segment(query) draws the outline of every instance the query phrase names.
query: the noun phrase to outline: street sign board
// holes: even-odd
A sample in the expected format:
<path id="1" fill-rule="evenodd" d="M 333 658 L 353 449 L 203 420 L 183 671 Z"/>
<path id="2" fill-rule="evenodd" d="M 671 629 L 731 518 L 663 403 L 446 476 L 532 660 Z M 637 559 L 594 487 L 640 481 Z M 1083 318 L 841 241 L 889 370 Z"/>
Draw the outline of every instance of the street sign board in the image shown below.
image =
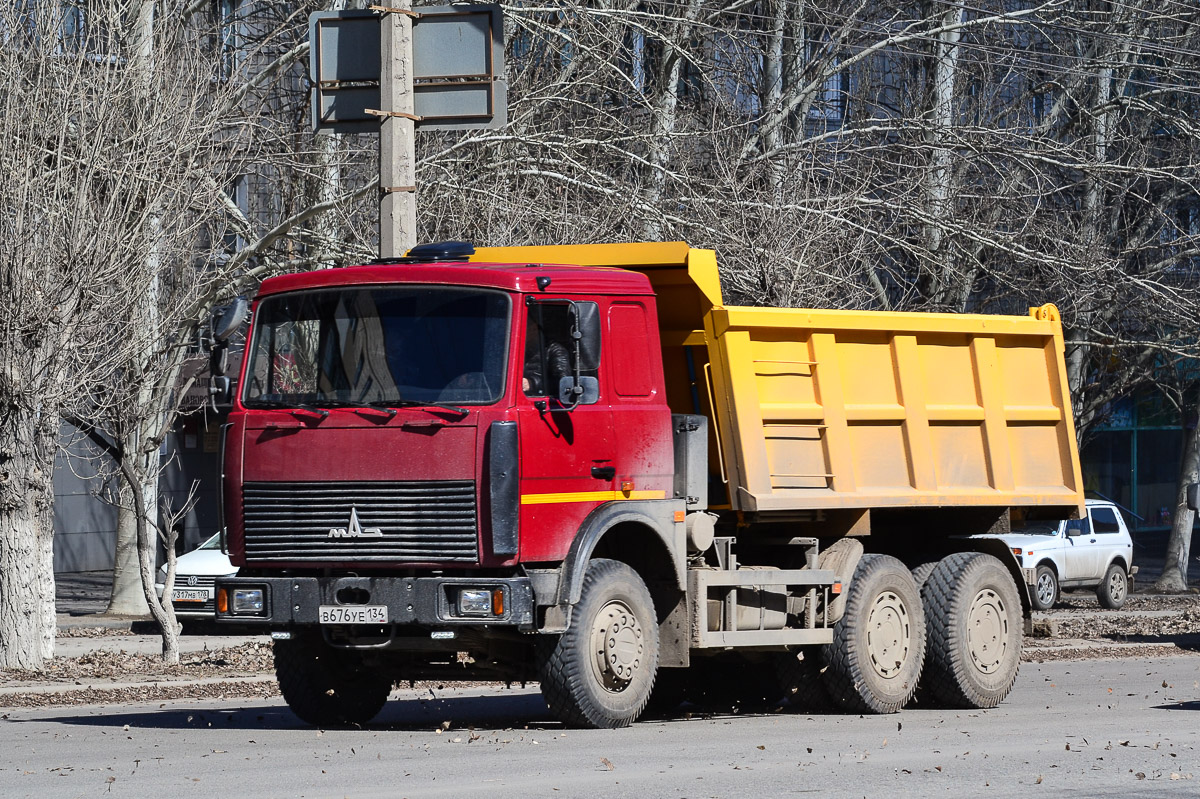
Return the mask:
<path id="1" fill-rule="evenodd" d="M 418 16 L 413 20 L 413 99 L 417 130 L 453 130 L 502 127 L 507 121 L 503 20 L 499 5 L 473 4 L 441 7 L 415 7 Z M 381 118 L 367 111 L 380 109 L 380 16 L 370 11 L 317 12 L 310 16 L 310 74 L 313 84 L 311 114 L 314 130 L 337 133 L 378 132 Z"/>

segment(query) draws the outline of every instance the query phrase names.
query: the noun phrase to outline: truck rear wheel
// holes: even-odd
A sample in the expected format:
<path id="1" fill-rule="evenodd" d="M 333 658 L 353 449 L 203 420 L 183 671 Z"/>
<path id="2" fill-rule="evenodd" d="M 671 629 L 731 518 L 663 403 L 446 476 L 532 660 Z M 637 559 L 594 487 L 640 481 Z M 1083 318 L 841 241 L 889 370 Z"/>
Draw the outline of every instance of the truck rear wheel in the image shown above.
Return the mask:
<path id="1" fill-rule="evenodd" d="M 1015 583 L 1007 569 L 993 556 L 976 552 L 962 552 L 945 557 L 930 575 L 922 592 L 928 629 L 929 645 L 922 682 L 939 702 L 953 707 L 972 708 L 996 707 L 1010 692 L 1017 677 L 1022 643 L 1022 613 Z"/>
<path id="2" fill-rule="evenodd" d="M 375 717 L 386 702 L 392 686 L 391 681 L 364 668 L 352 654 L 330 648 L 319 637 L 306 635 L 287 640 L 274 640 L 275 669 L 281 692 L 288 705 L 301 720 L 318 727 L 339 726 L 365 723 Z"/>
<path id="3" fill-rule="evenodd" d="M 844 616 L 834 627 L 833 642 L 823 652 L 824 677 L 835 707 L 855 712 L 890 713 L 899 711 L 912 697 L 916 689 L 925 653 L 925 623 L 921 597 L 911 572 L 898 560 L 886 555 L 868 554 L 862 557 L 851 581 Z"/>
<path id="4" fill-rule="evenodd" d="M 651 597 L 639 575 L 625 563 L 606 559 L 594 559 L 589 565 L 583 581 L 581 600 L 574 608 L 570 628 L 562 635 L 546 637 L 540 652 L 539 665 L 542 693 L 552 713 L 564 723 L 582 727 L 613 728 L 628 726 L 642 713 L 650 697 L 658 665 L 658 626 Z"/>

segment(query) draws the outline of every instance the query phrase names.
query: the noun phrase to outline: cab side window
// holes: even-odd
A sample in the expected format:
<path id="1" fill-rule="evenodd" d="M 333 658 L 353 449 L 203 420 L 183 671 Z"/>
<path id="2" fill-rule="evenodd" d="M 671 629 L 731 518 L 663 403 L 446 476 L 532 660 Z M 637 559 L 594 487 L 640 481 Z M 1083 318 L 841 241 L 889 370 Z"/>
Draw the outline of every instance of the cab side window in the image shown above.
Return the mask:
<path id="1" fill-rule="evenodd" d="M 1115 534 L 1120 532 L 1119 522 L 1113 509 L 1109 507 L 1097 507 L 1090 510 L 1090 514 L 1094 531 L 1097 534 Z"/>
<path id="2" fill-rule="evenodd" d="M 545 303 L 539 303 L 528 307 L 522 387 L 525 395 L 532 397 L 557 397 L 561 379 L 572 375 L 572 359 L 574 355 L 574 343 L 571 337 L 572 319 L 570 306 Z M 581 369 L 581 375 L 596 377 L 599 369 L 594 367 Z"/>

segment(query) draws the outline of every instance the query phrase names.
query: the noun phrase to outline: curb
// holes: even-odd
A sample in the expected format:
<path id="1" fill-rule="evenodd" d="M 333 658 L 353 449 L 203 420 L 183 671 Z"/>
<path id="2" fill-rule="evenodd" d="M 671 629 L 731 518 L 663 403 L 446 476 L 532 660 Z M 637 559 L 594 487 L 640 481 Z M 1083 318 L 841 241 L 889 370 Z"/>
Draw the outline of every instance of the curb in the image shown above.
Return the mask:
<path id="1" fill-rule="evenodd" d="M 138 682 L 101 682 L 41 683 L 0 687 L 0 701 L 6 696 L 28 694 L 66 694 L 83 691 L 113 691 L 155 689 L 174 687 L 184 688 L 223 684 L 251 685 L 276 682 L 275 674 L 265 674 L 246 677 L 215 677 L 174 680 L 170 679 L 150 680 Z"/>
<path id="2" fill-rule="evenodd" d="M 153 620 L 149 617 L 112 616 L 101 614 L 91 614 L 79 616 L 74 616 L 67 614 L 58 614 L 56 618 L 56 630 L 85 629 L 98 629 L 129 630 L 134 623 Z"/>

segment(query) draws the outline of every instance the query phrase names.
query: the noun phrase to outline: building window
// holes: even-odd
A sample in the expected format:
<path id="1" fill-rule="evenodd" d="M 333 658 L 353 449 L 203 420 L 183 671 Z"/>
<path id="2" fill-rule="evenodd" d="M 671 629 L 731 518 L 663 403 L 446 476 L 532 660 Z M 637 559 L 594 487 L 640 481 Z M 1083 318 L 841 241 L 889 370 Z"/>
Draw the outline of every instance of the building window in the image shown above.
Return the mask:
<path id="1" fill-rule="evenodd" d="M 239 5 L 241 0 L 216 0 L 216 7 L 220 78 L 226 80 L 232 77 L 240 65 Z"/>

